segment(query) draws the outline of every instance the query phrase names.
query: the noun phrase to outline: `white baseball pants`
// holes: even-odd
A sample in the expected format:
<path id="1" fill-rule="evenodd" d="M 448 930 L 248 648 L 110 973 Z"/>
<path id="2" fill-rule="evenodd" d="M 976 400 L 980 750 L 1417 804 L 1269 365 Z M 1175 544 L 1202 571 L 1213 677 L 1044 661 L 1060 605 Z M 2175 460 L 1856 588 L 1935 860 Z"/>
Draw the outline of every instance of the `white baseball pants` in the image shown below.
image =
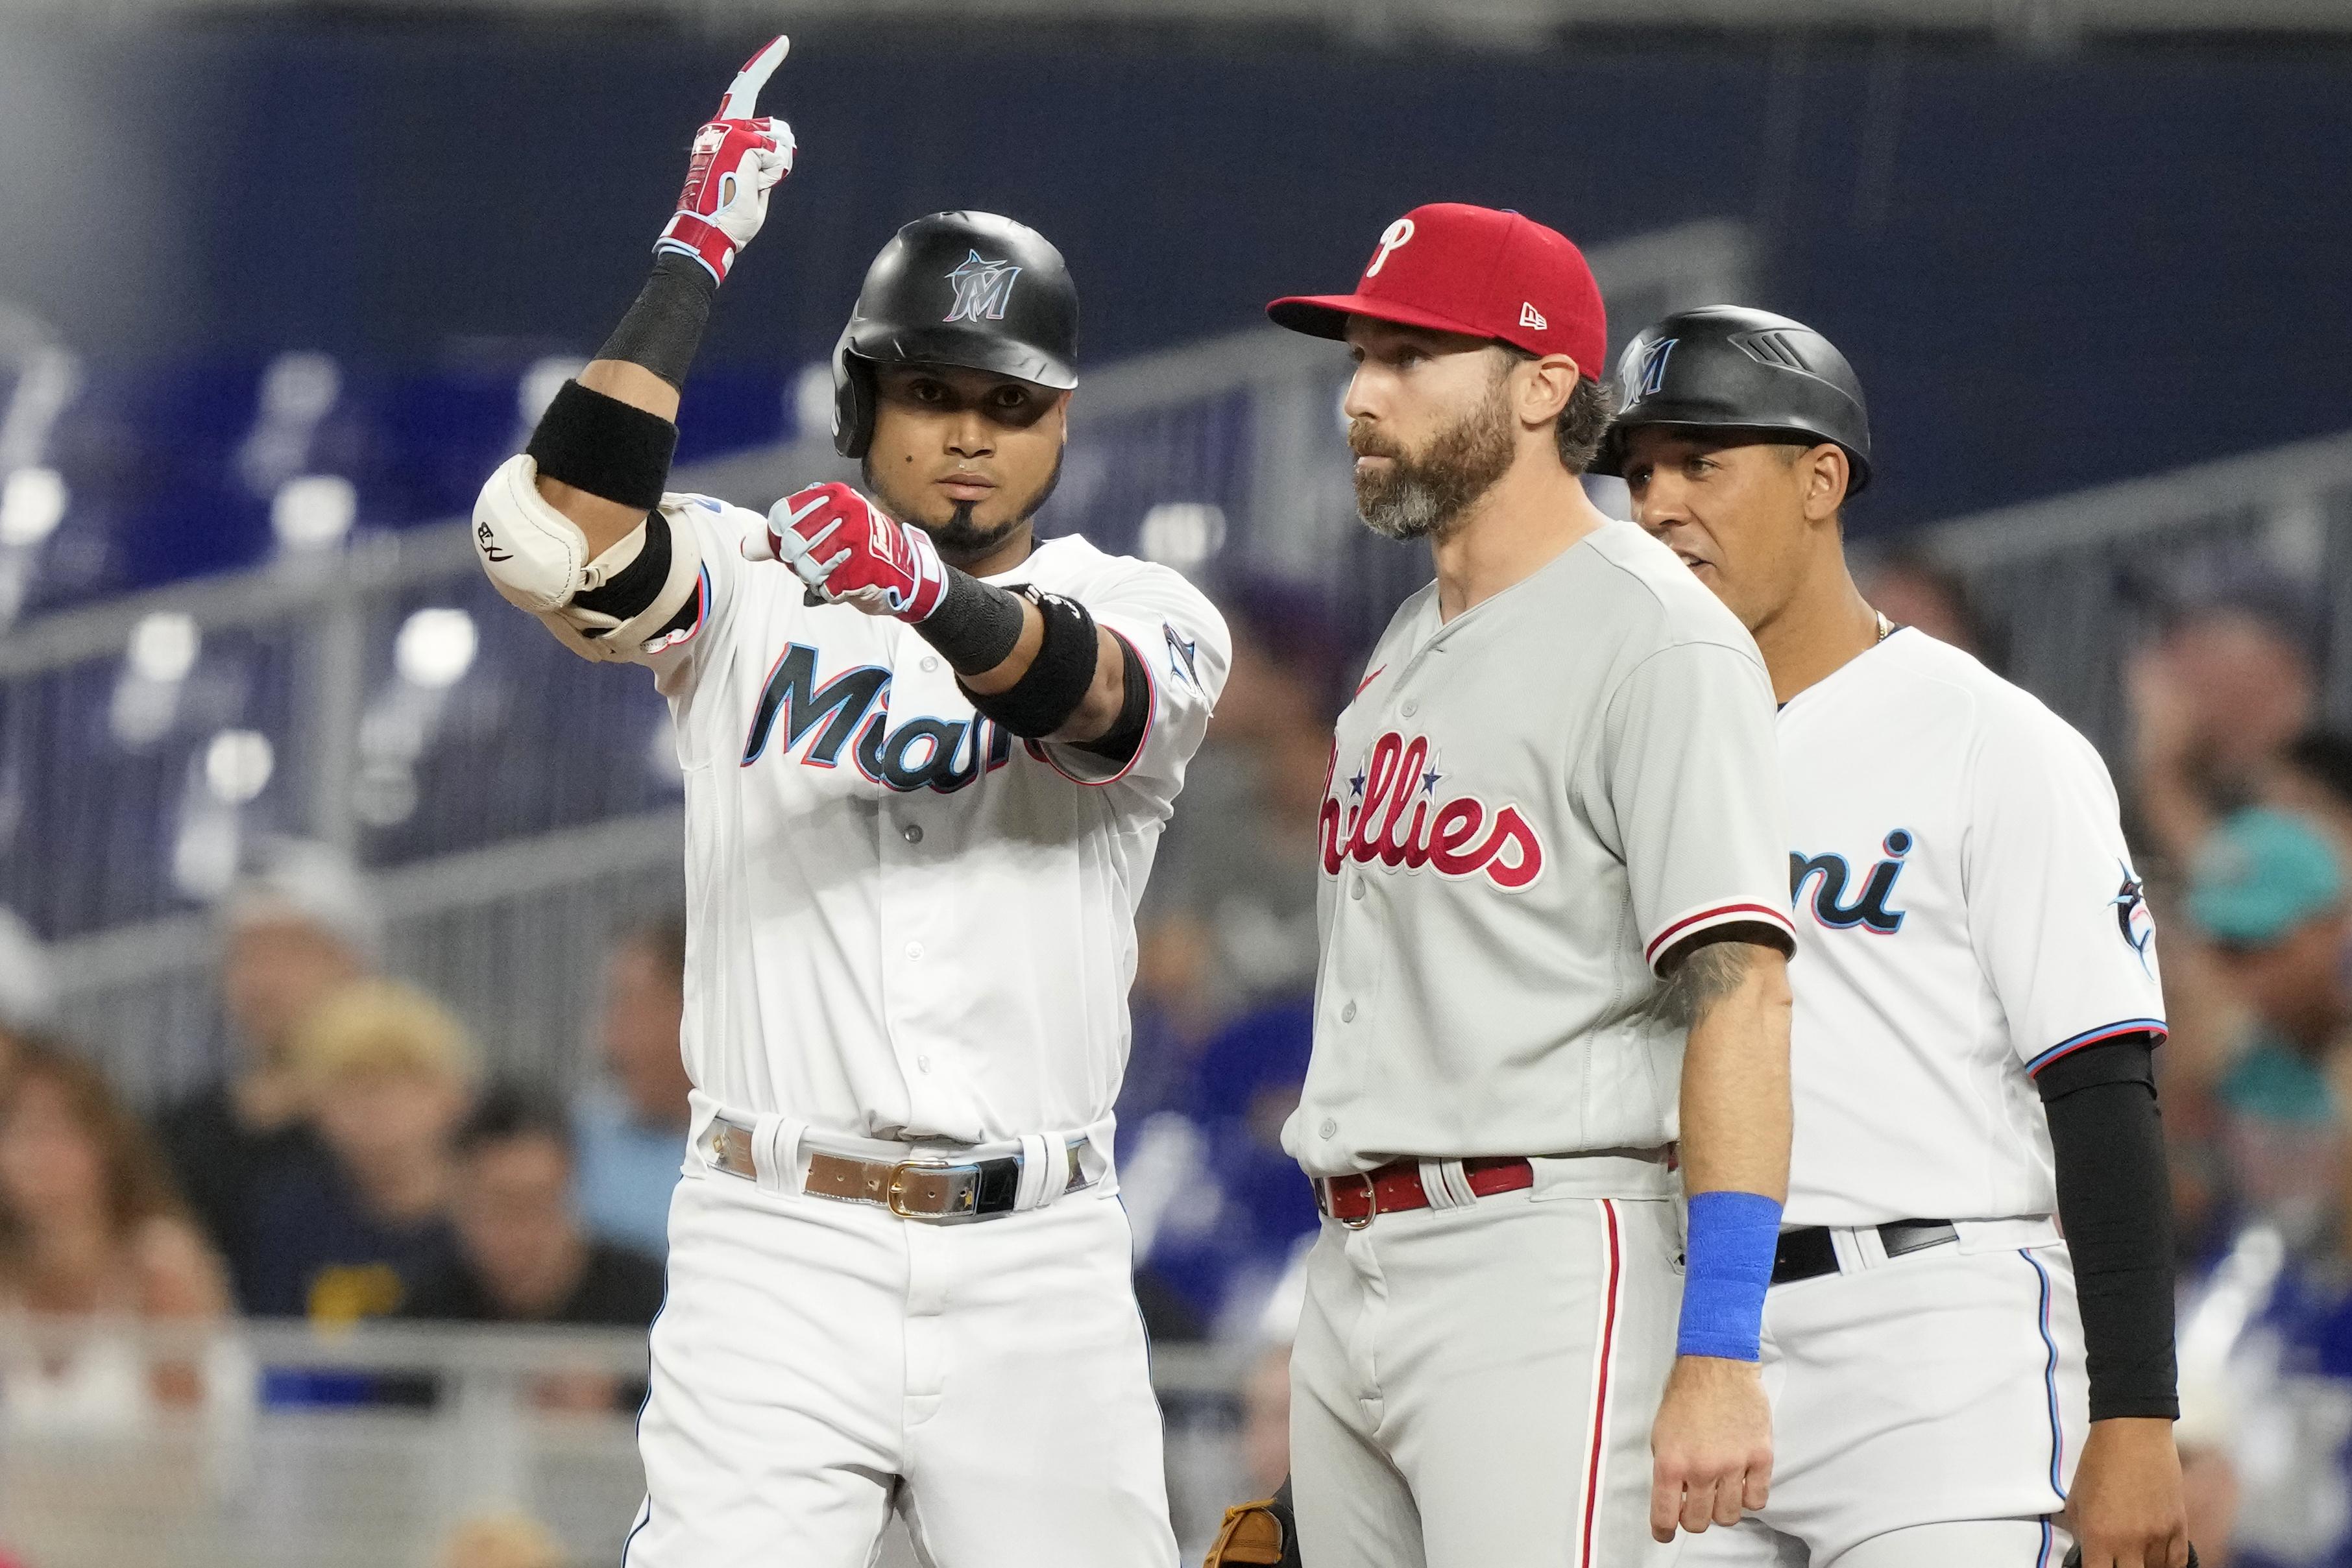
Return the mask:
<path id="1" fill-rule="evenodd" d="M 1327 1218 L 1308 1259 L 1306 1304 L 1293 1353 L 1292 1465 L 1302 1559 L 1315 1568 L 1629 1568 L 1673 1561 L 1649 1536 L 1650 1431 L 1672 1359 L 1681 1297 L 1681 1219 L 1671 1172 L 1661 1159 L 1600 1155 L 1536 1161 L 1537 1186 L 1442 1207 L 1381 1215 L 1359 1231 Z M 1423 1186 L 1444 1191 L 1425 1166 Z"/>
<path id="2" fill-rule="evenodd" d="M 651 1392 L 639 1426 L 648 1493 L 622 1554 L 625 1568 L 866 1568 L 894 1510 L 932 1568 L 1172 1568 L 1177 1557 L 1165 1494 L 1160 1423 L 1131 1282 L 1131 1234 L 1115 1195 L 1087 1189 L 1034 1210 L 955 1227 L 904 1220 L 881 1208 L 780 1191 L 691 1163 L 672 1203 L 667 1302 L 652 1333 Z"/>
<path id="3" fill-rule="evenodd" d="M 1840 1230 L 1835 1239 L 1844 1272 L 1773 1287 L 1767 1297 L 1762 1345 L 1763 1380 L 1774 1405 L 1776 1464 L 1768 1507 L 1730 1531 L 1714 1529 L 1686 1541 L 1681 1568 L 2057 1568 L 2070 1542 L 2055 1522 L 2087 1426 L 2087 1385 L 2071 1260 L 2047 1221 L 1961 1222 L 1959 1241 L 1887 1259 L 1874 1229 Z"/>

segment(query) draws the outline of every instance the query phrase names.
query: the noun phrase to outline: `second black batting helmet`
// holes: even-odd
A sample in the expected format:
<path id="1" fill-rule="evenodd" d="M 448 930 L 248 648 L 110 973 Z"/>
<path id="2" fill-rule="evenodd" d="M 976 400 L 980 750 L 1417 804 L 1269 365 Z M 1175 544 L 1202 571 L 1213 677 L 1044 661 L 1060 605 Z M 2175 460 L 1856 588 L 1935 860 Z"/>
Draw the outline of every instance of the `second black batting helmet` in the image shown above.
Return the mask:
<path id="1" fill-rule="evenodd" d="M 1622 476 L 1625 433 L 1634 428 L 1657 425 L 1705 430 L 1755 430 L 1835 444 L 1846 452 L 1853 470 L 1847 496 L 1861 493 L 1870 477 L 1870 439 L 1865 401 L 1858 380 L 1844 356 L 1819 332 L 1790 319 L 1747 308 L 1718 306 L 1677 312 L 1647 328 L 1629 344 L 1619 361 L 1620 405 L 1591 472 Z"/>
<path id="2" fill-rule="evenodd" d="M 835 448 L 845 457 L 864 457 L 872 441 L 876 400 L 875 364 L 937 364 L 992 371 L 1056 390 L 1074 388 L 1078 304 L 1064 257 L 1044 236 L 1023 224 L 992 214 L 959 210 L 926 216 L 903 226 L 873 261 L 833 358 Z"/>

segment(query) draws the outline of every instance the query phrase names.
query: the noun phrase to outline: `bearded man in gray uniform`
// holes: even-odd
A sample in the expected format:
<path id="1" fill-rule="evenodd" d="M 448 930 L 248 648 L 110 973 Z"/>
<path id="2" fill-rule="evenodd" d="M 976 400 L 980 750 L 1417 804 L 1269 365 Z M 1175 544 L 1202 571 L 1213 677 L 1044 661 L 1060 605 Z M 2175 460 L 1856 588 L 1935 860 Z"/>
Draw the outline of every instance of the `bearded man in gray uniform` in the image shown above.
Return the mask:
<path id="1" fill-rule="evenodd" d="M 1320 823 L 1322 948 L 1312 1064 L 1285 1144 L 1314 1179 L 1323 1214 L 1293 1362 L 1294 1543 L 1317 1568 L 1594 1567 L 1656 1561 L 1676 1531 L 1733 1522 L 1766 1500 L 1772 1449 L 1757 1340 L 1787 1172 L 1789 1136 L 1786 855 L 1767 674 L 1748 632 L 1657 544 L 1591 507 L 1579 481 L 1609 418 L 1602 302 L 1583 257 L 1564 236 L 1515 214 L 1451 204 L 1420 207 L 1386 229 L 1354 294 L 1275 301 L 1277 324 L 1349 342 L 1358 368 L 1346 400 L 1360 511 L 1379 533 L 1431 541 L 1437 580 L 1400 608 L 1340 720 Z"/>

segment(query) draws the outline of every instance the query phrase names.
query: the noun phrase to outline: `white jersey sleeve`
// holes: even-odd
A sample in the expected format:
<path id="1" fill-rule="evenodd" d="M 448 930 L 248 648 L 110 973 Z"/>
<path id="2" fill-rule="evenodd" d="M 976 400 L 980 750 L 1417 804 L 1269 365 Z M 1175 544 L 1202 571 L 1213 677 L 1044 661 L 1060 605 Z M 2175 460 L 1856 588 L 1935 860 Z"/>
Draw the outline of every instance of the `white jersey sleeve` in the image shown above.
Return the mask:
<path id="1" fill-rule="evenodd" d="M 1075 595 L 1099 624 L 1125 642 L 1138 658 L 1151 688 L 1145 731 L 1133 757 L 1122 764 L 1069 744 L 1044 742 L 1035 750 L 1055 769 L 1080 785 L 1118 789 L 1123 812 L 1164 821 L 1181 786 L 1187 764 L 1200 745 L 1231 663 L 1231 643 L 1225 622 L 1207 597 L 1179 573 L 1161 565 L 1105 558 L 1120 570 L 1116 576 Z"/>
<path id="2" fill-rule="evenodd" d="M 2037 702 L 2018 693 L 2010 712 L 1988 715 L 1972 763 L 1961 864 L 1971 945 L 2004 1013 L 2012 1048 L 2032 1073 L 2084 1047 L 2137 1033 L 2163 1038 L 2166 1028 L 2152 925 L 2121 830 L 2116 793 L 2103 762 L 2086 740 Z"/>
<path id="3" fill-rule="evenodd" d="M 1794 943 L 1787 912 L 1787 842 L 1773 726 L 1774 699 L 1761 663 L 1753 653 L 1714 642 L 1677 642 L 1649 655 L 1625 677 L 1610 699 L 1605 735 L 1605 783 L 1643 955 L 1653 967 L 1680 942 L 1711 927 L 1742 922 L 1769 925 Z"/>
<path id="4" fill-rule="evenodd" d="M 672 528 L 673 549 L 690 544 L 702 558 L 696 623 L 683 635 L 641 661 L 655 671 L 659 689 L 673 699 L 686 696 L 706 668 L 721 658 L 753 587 L 751 573 L 775 569 L 752 562 L 741 555 L 740 541 L 766 523 L 761 514 L 699 494 L 666 493 L 660 509 Z"/>

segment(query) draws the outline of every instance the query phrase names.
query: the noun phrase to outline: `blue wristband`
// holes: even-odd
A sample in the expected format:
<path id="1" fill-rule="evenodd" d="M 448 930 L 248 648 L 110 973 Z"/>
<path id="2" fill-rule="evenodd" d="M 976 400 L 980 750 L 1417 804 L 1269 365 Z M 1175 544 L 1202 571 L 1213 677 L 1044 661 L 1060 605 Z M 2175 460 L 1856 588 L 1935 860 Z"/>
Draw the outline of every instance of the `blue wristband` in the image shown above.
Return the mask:
<path id="1" fill-rule="evenodd" d="M 1676 1354 L 1752 1362 L 1759 1359 L 1760 1319 L 1774 1262 L 1782 1204 L 1759 1195 L 1736 1191 L 1706 1191 L 1689 1197 L 1685 1277 Z"/>

